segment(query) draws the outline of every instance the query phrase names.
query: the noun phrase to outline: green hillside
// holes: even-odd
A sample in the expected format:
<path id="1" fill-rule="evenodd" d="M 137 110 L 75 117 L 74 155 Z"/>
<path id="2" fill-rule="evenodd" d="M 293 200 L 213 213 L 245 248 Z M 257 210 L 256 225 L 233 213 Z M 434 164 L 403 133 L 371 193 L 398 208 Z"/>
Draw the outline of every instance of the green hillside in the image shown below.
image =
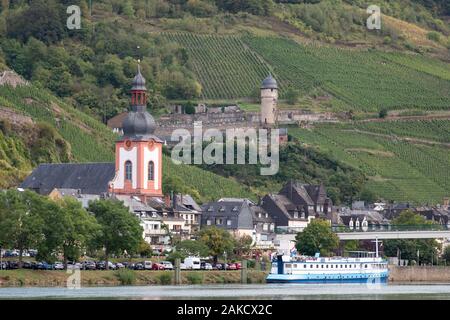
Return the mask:
<path id="1" fill-rule="evenodd" d="M 164 37 L 185 47 L 189 55 L 193 70 L 202 83 L 204 99 L 234 99 L 252 96 L 264 75 L 271 71 L 280 83 L 282 99 L 289 88 L 298 90 L 304 95 L 311 95 L 319 89 L 328 93 L 339 100 L 334 104 L 336 110 L 352 110 L 373 112 L 382 109 L 420 109 L 425 110 L 448 109 L 450 105 L 450 65 L 445 63 L 422 56 L 400 53 L 390 53 L 374 50 L 360 50 L 337 48 L 332 46 L 299 44 L 291 40 L 279 37 L 198 35 L 186 33 L 163 34 Z"/>
<path id="2" fill-rule="evenodd" d="M 248 48 L 238 36 L 208 35 L 200 35 L 185 33 L 163 33 L 163 37 L 169 41 L 176 42 L 187 49 L 190 60 L 191 68 L 195 72 L 203 87 L 202 96 L 207 99 L 229 99 L 246 97 L 250 97 L 260 85 L 260 81 L 268 75 L 270 71 L 270 67 L 253 51 Z"/>
<path id="3" fill-rule="evenodd" d="M 361 169 L 369 178 L 367 188 L 387 200 L 410 201 L 418 203 L 436 203 L 441 202 L 442 198 L 448 195 L 450 188 L 450 150 L 448 145 L 435 144 L 429 145 L 422 142 L 408 140 L 404 138 L 417 138 L 448 143 L 450 126 L 450 120 L 440 121 L 368 123 L 364 124 L 340 125 L 324 125 L 318 126 L 311 130 L 296 128 L 290 129 L 290 134 L 303 142 L 316 147 L 323 151 L 328 152 L 341 161 L 356 168 Z"/>

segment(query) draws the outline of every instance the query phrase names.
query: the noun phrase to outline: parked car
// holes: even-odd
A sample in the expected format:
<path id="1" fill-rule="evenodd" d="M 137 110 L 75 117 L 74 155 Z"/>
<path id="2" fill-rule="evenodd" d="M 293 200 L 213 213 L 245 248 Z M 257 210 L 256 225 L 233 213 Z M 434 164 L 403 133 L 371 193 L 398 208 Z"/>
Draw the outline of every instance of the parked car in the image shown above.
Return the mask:
<path id="1" fill-rule="evenodd" d="M 159 263 L 153 263 L 152 266 L 152 270 L 165 270 L 165 269 L 164 265 L 163 265 Z"/>
<path id="2" fill-rule="evenodd" d="M 67 269 L 80 269 L 80 271 L 83 267 L 81 263 L 80 263 L 71 262 L 67 264 Z"/>
<path id="3" fill-rule="evenodd" d="M 136 263 L 134 266 L 134 270 L 144 270 L 144 268 L 145 268 L 143 263 Z"/>
<path id="4" fill-rule="evenodd" d="M 24 263 L 23 261 L 22 268 L 27 269 L 32 269 L 33 263 L 28 261 L 25 261 Z"/>
<path id="5" fill-rule="evenodd" d="M 173 264 L 169 261 L 163 261 L 159 263 L 164 266 L 164 270 L 173 270 Z"/>
<path id="6" fill-rule="evenodd" d="M 7 268 L 7 263 L 6 262 L 2 262 L 0 265 L 0 270 L 6 270 Z"/>
<path id="7" fill-rule="evenodd" d="M 231 265 L 230 263 L 226 269 L 231 270 L 237 270 L 237 267 L 235 263 L 231 263 Z"/>
<path id="8" fill-rule="evenodd" d="M 60 262 L 56 262 L 54 265 L 54 270 L 64 270 L 64 264 Z"/>
<path id="9" fill-rule="evenodd" d="M 211 264 L 209 263 L 205 263 L 204 269 L 207 270 L 212 270 L 213 268 Z"/>
<path id="10" fill-rule="evenodd" d="M 125 265 L 124 264 L 119 262 L 119 263 L 116 264 L 116 269 L 121 269 L 125 268 Z"/>
<path id="11" fill-rule="evenodd" d="M 242 266 L 240 262 L 236 262 L 238 263 L 235 263 L 237 270 L 241 270 Z"/>
<path id="12" fill-rule="evenodd" d="M 187 268 L 185 264 L 184 263 L 180 263 L 180 270 L 187 270 Z"/>
<path id="13" fill-rule="evenodd" d="M 103 261 L 99 261 L 101 262 L 96 262 L 96 269 L 99 270 L 105 270 L 106 268 L 106 263 Z"/>
<path id="14" fill-rule="evenodd" d="M 111 270 L 115 270 L 117 269 L 116 264 L 115 264 L 110 261 L 108 261 L 108 269 Z"/>
<path id="15" fill-rule="evenodd" d="M 213 265 L 213 270 L 222 270 L 223 268 L 222 264 L 218 263 L 217 263 Z"/>
<path id="16" fill-rule="evenodd" d="M 35 266 L 35 269 L 40 270 L 51 270 L 55 267 L 53 265 L 48 263 L 44 261 L 40 262 L 37 262 Z"/>
<path id="17" fill-rule="evenodd" d="M 83 269 L 86 270 L 96 270 L 97 266 L 95 262 L 93 261 L 85 261 L 83 264 Z"/>
<path id="18" fill-rule="evenodd" d="M 152 270 L 152 262 L 150 261 L 144 261 L 143 263 L 145 271 L 146 270 Z"/>

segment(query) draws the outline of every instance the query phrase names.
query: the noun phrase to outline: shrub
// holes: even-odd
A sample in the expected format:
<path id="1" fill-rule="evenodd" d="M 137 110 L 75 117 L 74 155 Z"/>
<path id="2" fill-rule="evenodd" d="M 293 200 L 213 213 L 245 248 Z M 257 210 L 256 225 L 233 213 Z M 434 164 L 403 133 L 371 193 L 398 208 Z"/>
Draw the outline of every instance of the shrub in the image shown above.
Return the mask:
<path id="1" fill-rule="evenodd" d="M 120 269 L 115 274 L 118 280 L 120 281 L 121 285 L 131 285 L 135 283 L 136 279 L 136 275 L 134 271 L 133 270 L 125 269 Z"/>
<path id="2" fill-rule="evenodd" d="M 172 283 L 172 275 L 168 273 L 161 273 L 161 274 L 157 276 L 157 278 L 160 284 L 164 285 L 168 285 Z"/>
<path id="3" fill-rule="evenodd" d="M 428 33 L 427 36 L 428 39 L 436 42 L 440 42 L 440 34 L 438 32 L 432 31 Z"/>
<path id="4" fill-rule="evenodd" d="M 187 275 L 187 280 L 188 280 L 190 284 L 199 284 L 203 283 L 203 274 L 194 272 L 192 272 Z"/>

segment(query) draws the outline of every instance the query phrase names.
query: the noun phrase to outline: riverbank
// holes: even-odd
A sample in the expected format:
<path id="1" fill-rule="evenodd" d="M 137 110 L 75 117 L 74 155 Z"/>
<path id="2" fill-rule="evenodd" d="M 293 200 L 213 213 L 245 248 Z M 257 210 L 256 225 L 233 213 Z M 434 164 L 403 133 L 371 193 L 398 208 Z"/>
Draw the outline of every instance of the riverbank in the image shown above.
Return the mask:
<path id="1" fill-rule="evenodd" d="M 389 281 L 392 282 L 450 282 L 450 266 L 395 266 L 389 265 Z"/>
<path id="2" fill-rule="evenodd" d="M 169 285 L 173 284 L 175 276 L 174 271 L 136 271 L 127 269 L 118 271 L 113 270 L 93 271 L 80 271 L 80 282 L 81 286 L 108 286 L 131 285 Z M 0 287 L 65 287 L 70 274 L 65 271 L 50 271 L 38 270 L 18 269 L 16 270 L 4 270 L 0 271 Z M 212 271 L 181 271 L 181 283 L 184 284 L 236 284 L 241 282 L 241 271 Z M 247 270 L 247 283 L 264 283 L 268 272 L 254 270 Z"/>

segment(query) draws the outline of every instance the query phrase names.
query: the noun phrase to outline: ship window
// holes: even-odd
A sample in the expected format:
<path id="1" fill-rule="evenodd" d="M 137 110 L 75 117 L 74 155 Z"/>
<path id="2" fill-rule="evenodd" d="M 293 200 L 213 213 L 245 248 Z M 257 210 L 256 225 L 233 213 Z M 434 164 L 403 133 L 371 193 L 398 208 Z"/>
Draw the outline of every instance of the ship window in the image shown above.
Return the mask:
<path id="1" fill-rule="evenodd" d="M 290 264 L 286 264 L 286 268 L 291 268 L 293 266 Z"/>
<path id="2" fill-rule="evenodd" d="M 313 265 L 311 263 L 310 268 L 313 268 Z"/>
<path id="3" fill-rule="evenodd" d="M 304 268 L 308 267 L 306 266 L 308 265 L 304 264 Z"/>
<path id="4" fill-rule="evenodd" d="M 293 268 L 297 268 L 297 264 L 293 264 Z"/>
<path id="5" fill-rule="evenodd" d="M 352 265 L 349 265 L 349 268 L 352 268 Z"/>
<path id="6" fill-rule="evenodd" d="M 338 265 L 336 265 L 336 268 L 338 268 Z"/>
<path id="7" fill-rule="evenodd" d="M 324 268 L 324 265 L 322 263 L 321 268 Z"/>
<path id="8" fill-rule="evenodd" d="M 345 265 L 345 268 L 347 268 L 347 265 Z"/>
<path id="9" fill-rule="evenodd" d="M 367 268 L 368 267 L 366 263 L 365 268 Z"/>
<path id="10" fill-rule="evenodd" d="M 333 265 L 331 265 L 331 268 L 333 268 Z"/>
<path id="11" fill-rule="evenodd" d="M 316 264 L 316 268 L 319 268 L 319 265 Z"/>

